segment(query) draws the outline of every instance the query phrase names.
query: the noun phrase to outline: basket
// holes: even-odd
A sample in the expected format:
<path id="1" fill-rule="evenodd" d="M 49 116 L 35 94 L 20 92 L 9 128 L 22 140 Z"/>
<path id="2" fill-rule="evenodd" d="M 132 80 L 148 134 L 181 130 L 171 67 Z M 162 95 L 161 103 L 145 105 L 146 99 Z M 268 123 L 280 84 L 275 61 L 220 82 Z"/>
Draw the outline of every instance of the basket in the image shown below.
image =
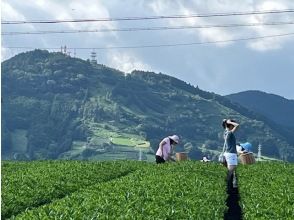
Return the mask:
<path id="1" fill-rule="evenodd" d="M 176 161 L 184 161 L 188 159 L 187 154 L 188 153 L 182 152 L 178 152 L 180 153 L 176 153 Z"/>
<path id="2" fill-rule="evenodd" d="M 245 165 L 250 164 L 254 164 L 255 162 L 255 158 L 253 153 L 251 152 L 247 152 L 249 153 L 241 153 L 239 156 L 239 157 L 241 164 L 247 164 Z"/>

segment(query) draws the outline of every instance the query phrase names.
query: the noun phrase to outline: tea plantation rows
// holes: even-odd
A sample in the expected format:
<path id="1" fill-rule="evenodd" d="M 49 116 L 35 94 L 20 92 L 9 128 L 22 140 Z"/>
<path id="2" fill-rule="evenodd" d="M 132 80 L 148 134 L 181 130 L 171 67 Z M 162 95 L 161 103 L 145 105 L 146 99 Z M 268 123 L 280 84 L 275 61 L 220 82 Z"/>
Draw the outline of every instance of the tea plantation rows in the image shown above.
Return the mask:
<path id="1" fill-rule="evenodd" d="M 2 208 L 1 213 L 2 219 L 223 219 L 225 213 L 228 208 L 225 202 L 227 198 L 225 181 L 226 169 L 218 164 L 212 163 L 187 162 L 158 165 L 150 163 L 135 161 L 91 162 L 70 161 L 45 161 L 41 162 L 2 162 Z M 291 219 L 293 215 L 294 187 L 293 172 L 294 166 L 289 164 L 275 163 L 263 163 L 249 166 L 240 166 L 238 171 L 239 181 L 239 189 L 241 198 L 240 205 L 243 210 L 243 219 Z"/>
<path id="2" fill-rule="evenodd" d="M 250 166 L 240 166 L 239 170 L 239 187 L 241 199 L 241 204 L 244 219 L 289 219 L 294 220 L 294 164 L 286 164 L 274 162 L 266 162 Z"/>
<path id="3" fill-rule="evenodd" d="M 45 162 L 19 162 L 15 163 L 11 162 L 6 162 L 2 163 L 2 193 L 1 216 L 6 218 L 12 215 L 15 215 L 27 209 L 49 203 L 55 199 L 61 198 L 74 192 L 82 188 L 95 184 L 111 180 L 127 174 L 135 170 L 135 164 L 131 164 L 127 162 L 121 163 L 115 162 L 93 163 L 83 163 L 75 161 L 47 161 Z"/>

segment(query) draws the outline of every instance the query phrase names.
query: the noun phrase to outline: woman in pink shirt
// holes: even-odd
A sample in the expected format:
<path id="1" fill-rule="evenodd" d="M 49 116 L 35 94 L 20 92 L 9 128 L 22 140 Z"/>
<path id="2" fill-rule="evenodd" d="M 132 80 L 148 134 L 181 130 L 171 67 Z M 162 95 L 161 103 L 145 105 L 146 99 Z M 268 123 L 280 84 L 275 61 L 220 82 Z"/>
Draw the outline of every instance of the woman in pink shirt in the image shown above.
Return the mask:
<path id="1" fill-rule="evenodd" d="M 156 153 L 156 164 L 163 163 L 166 161 L 173 160 L 171 157 L 172 149 L 172 145 L 175 145 L 179 143 L 179 138 L 177 135 L 173 135 L 165 138 L 160 142 L 159 147 Z"/>

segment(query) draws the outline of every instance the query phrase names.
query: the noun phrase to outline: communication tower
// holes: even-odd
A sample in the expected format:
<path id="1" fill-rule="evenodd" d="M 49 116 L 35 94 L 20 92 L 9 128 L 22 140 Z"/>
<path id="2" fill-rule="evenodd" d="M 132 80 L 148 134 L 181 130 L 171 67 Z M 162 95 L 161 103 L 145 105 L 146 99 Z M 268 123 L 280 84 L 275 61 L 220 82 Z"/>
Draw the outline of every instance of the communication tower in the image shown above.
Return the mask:
<path id="1" fill-rule="evenodd" d="M 90 64 L 97 64 L 97 58 L 96 60 L 97 54 L 95 51 L 92 51 L 90 56 L 91 58 L 90 62 L 92 63 Z"/>
<path id="2" fill-rule="evenodd" d="M 261 150 L 262 146 L 260 143 L 258 146 L 258 156 L 257 154 L 258 161 L 261 161 Z"/>

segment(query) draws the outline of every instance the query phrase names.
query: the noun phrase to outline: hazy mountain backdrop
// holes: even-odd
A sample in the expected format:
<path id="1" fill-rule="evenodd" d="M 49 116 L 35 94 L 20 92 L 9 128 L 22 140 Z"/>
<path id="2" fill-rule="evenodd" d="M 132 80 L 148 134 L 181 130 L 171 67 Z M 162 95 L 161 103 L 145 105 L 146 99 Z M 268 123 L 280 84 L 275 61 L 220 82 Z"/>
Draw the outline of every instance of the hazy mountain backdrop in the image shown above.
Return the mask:
<path id="1" fill-rule="evenodd" d="M 294 100 L 290 100 L 280 96 L 259 91 L 247 91 L 238 93 L 226 96 L 233 101 L 242 105 L 243 106 L 248 108 L 267 117 L 267 118 L 272 120 L 278 124 L 287 127 L 294 127 Z"/>
<path id="2" fill-rule="evenodd" d="M 272 124 L 272 127 L 276 127 L 288 140 L 293 146 L 294 144 L 294 100 L 290 100 L 280 96 L 266 93 L 261 91 L 247 91 L 233 94 L 227 96 L 230 100 L 243 106 L 244 107 L 249 109 L 265 117 L 269 124 Z"/>
<path id="3" fill-rule="evenodd" d="M 98 64 L 92 64 L 88 61 L 70 57 L 60 53 L 50 53 L 46 51 L 37 50 L 20 54 L 2 63 L 2 159 L 112 159 L 146 159 L 151 160 L 160 140 L 170 134 L 178 134 L 181 138 L 181 142 L 177 150 L 189 152 L 189 156 L 194 159 L 198 159 L 204 155 L 214 158 L 221 149 L 223 145 L 221 119 L 230 117 L 240 121 L 241 127 L 237 134 L 238 142 L 248 141 L 253 143 L 255 153 L 259 142 L 263 145 L 263 154 L 272 157 L 294 161 L 294 145 L 288 130 L 280 129 L 286 121 L 285 114 L 279 118 L 261 111 L 255 112 L 251 105 L 244 103 L 245 108 L 239 104 L 232 103 L 228 98 L 196 88 L 180 80 L 161 73 L 134 71 L 129 74 Z"/>

